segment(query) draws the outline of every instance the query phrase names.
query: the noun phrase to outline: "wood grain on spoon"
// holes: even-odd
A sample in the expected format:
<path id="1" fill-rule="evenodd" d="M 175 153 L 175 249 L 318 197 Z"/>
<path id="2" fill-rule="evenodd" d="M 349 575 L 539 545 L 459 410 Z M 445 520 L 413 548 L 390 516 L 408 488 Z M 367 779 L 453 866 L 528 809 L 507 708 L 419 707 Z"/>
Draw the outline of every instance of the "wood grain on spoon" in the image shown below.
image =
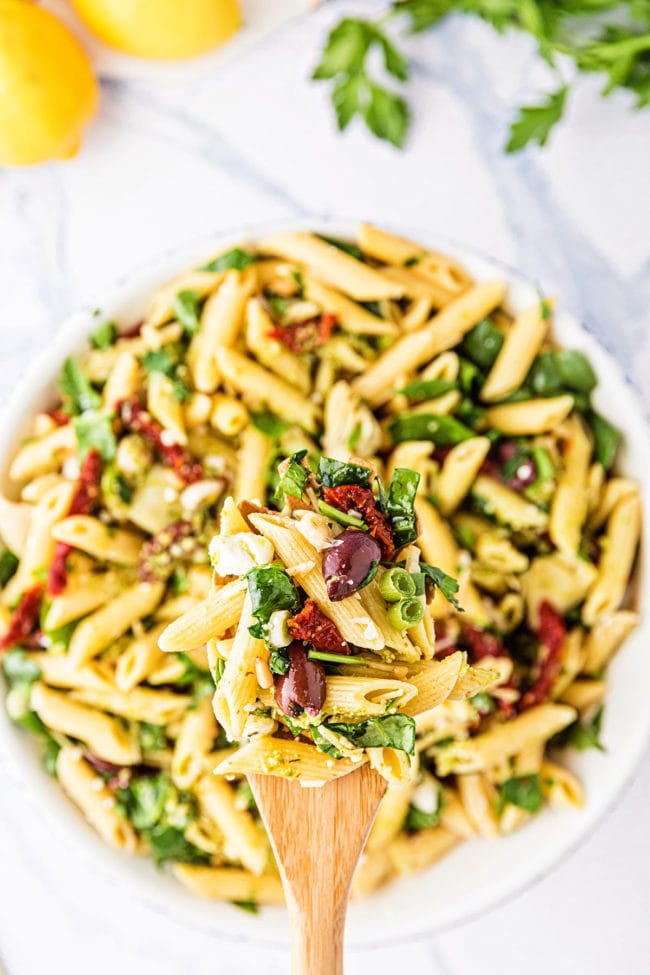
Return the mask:
<path id="1" fill-rule="evenodd" d="M 387 782 L 366 764 L 357 770 L 319 787 L 302 787 L 298 781 L 263 775 L 249 775 L 249 781 L 263 820 L 269 833 L 280 871 L 287 901 L 292 931 L 292 975 L 343 975 L 343 936 L 348 897 L 353 874 Z"/>

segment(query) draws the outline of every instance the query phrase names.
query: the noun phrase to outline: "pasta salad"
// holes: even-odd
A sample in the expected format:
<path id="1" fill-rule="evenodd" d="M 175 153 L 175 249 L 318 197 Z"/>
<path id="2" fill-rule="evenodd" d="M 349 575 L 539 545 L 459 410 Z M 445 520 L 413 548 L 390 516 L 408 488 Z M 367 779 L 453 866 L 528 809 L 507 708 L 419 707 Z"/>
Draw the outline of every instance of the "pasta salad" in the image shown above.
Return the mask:
<path id="1" fill-rule="evenodd" d="M 139 323 L 98 320 L 87 351 L 62 364 L 59 401 L 38 415 L 6 472 L 13 493 L 0 499 L 0 645 L 10 716 L 38 739 L 46 767 L 106 843 L 167 865 L 191 891 L 248 907 L 282 900 L 280 881 L 244 774 L 254 768 L 286 772 L 282 751 L 309 749 L 300 776 L 318 782 L 368 759 L 390 780 L 353 886 L 357 895 L 425 866 L 470 837 L 507 835 L 548 804 L 580 806 L 581 784 L 562 762 L 562 748 L 599 747 L 607 663 L 639 621 L 627 594 L 641 528 L 639 485 L 615 471 L 619 434 L 591 405 L 596 376 L 582 352 L 558 348 L 552 337 L 553 302 L 542 298 L 516 316 L 509 313 L 505 281 L 474 281 L 455 260 L 366 224 L 354 240 L 333 240 L 305 232 L 285 232 L 234 247 L 161 287 Z M 249 654 L 253 672 L 233 681 L 234 663 Z M 331 552 L 344 548 L 344 572 Z"/>

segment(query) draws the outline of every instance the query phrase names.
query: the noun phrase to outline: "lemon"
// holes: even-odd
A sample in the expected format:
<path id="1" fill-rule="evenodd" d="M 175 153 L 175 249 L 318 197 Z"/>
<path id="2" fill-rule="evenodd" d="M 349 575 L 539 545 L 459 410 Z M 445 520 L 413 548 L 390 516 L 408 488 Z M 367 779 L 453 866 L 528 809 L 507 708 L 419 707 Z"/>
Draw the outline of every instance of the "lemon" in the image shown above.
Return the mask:
<path id="1" fill-rule="evenodd" d="M 227 40 L 236 32 L 242 22 L 238 0 L 72 0 L 74 7 L 85 24 L 104 42 L 126 53 L 148 58 L 179 59 L 190 57 L 208 52 Z"/>
<path id="2" fill-rule="evenodd" d="M 69 30 L 51 14 L 37 5 L 21 0 L 0 0 L 0 165 L 26 165 L 52 159 L 67 158 L 75 154 L 80 144 L 84 128 L 95 112 L 98 98 L 98 91 L 90 63 L 84 51 Z"/>

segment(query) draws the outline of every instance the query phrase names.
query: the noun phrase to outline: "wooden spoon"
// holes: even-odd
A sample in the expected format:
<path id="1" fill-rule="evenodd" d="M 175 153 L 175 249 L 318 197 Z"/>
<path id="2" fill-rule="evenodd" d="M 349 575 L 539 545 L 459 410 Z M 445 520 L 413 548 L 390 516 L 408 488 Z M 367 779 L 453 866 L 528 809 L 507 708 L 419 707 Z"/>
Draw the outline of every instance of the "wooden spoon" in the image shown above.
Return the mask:
<path id="1" fill-rule="evenodd" d="M 264 775 L 249 775 L 249 782 L 276 855 L 287 902 L 292 932 L 292 975 L 343 975 L 343 936 L 347 905 L 352 876 L 386 787 L 386 781 L 366 764 L 357 770 L 319 787 L 302 787 L 297 781 Z"/>

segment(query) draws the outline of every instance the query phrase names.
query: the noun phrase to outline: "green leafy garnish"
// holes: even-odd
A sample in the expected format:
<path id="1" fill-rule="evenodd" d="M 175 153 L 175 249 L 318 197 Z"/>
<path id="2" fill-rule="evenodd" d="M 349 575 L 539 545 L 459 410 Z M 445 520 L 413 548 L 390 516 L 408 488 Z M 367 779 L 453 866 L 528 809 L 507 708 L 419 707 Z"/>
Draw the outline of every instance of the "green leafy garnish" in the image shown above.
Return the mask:
<path id="1" fill-rule="evenodd" d="M 468 332 L 461 343 L 461 348 L 466 356 L 479 368 L 486 371 L 492 366 L 500 351 L 504 341 L 504 336 L 492 322 L 487 318 L 481 321 Z"/>
<path id="2" fill-rule="evenodd" d="M 179 292 L 175 297 L 172 303 L 172 310 L 175 317 L 183 326 L 186 332 L 190 335 L 196 334 L 200 327 L 200 306 L 202 299 L 201 293 L 193 289 L 187 289 Z"/>
<path id="3" fill-rule="evenodd" d="M 158 866 L 167 861 L 183 862 L 193 864 L 205 864 L 209 862 L 210 856 L 185 839 L 184 830 L 196 815 L 191 803 L 191 797 L 178 791 L 165 773 L 150 776 L 144 775 L 134 777 L 128 786 L 117 790 L 117 808 L 148 841 L 154 860 Z"/>
<path id="4" fill-rule="evenodd" d="M 256 412 L 250 411 L 251 421 L 256 428 L 270 438 L 274 439 L 278 438 L 289 429 L 289 425 L 270 412 L 264 411 Z"/>
<path id="5" fill-rule="evenodd" d="M 303 466 L 302 462 L 309 452 L 304 449 L 293 454 L 290 459 L 289 465 L 279 481 L 274 500 L 279 504 L 283 503 L 285 495 L 289 495 L 295 498 L 301 499 L 309 474 L 309 470 Z"/>
<path id="6" fill-rule="evenodd" d="M 350 664 L 363 666 L 367 666 L 368 662 L 362 657 L 348 654 L 340 654 L 332 653 L 310 649 L 308 653 L 309 659 L 317 660 L 323 662 L 335 664 Z"/>
<path id="7" fill-rule="evenodd" d="M 214 689 L 214 683 L 210 672 L 197 666 L 187 654 L 179 652 L 174 655 L 183 663 L 184 668 L 182 673 L 175 679 L 174 683 L 179 686 L 184 687 L 191 687 L 193 697 L 195 701 L 210 695 Z"/>
<path id="8" fill-rule="evenodd" d="M 219 272 L 229 270 L 243 270 L 249 266 L 257 260 L 256 255 L 239 247 L 235 247 L 204 265 L 200 270 L 210 272 Z"/>
<path id="9" fill-rule="evenodd" d="M 378 22 L 345 17 L 330 33 L 320 62 L 311 76 L 315 80 L 333 81 L 332 98 L 339 129 L 344 130 L 355 116 L 361 117 L 374 135 L 399 147 L 403 146 L 410 119 L 408 106 L 402 97 L 378 83 L 369 75 L 368 62 L 370 54 L 376 50 L 381 52 L 386 73 L 401 81 L 407 80 L 409 71 L 407 63 Z"/>
<path id="10" fill-rule="evenodd" d="M 250 634 L 259 639 L 264 639 L 266 626 L 272 613 L 279 610 L 288 610 L 295 611 L 300 608 L 300 599 L 296 588 L 285 570 L 277 565 L 270 565 L 254 568 L 247 573 L 245 577 L 251 602 L 251 612 L 257 622 L 249 627 Z"/>
<path id="11" fill-rule="evenodd" d="M 387 505 L 387 512 L 393 529 L 395 546 L 399 549 L 417 539 L 416 518 L 414 505 L 417 490 L 420 480 L 420 475 L 415 471 L 404 468 L 396 468 L 392 477 L 388 492 Z"/>
<path id="12" fill-rule="evenodd" d="M 285 648 L 273 648 L 270 653 L 269 660 L 269 667 L 272 673 L 278 675 L 284 675 L 290 670 L 290 662 Z"/>
<path id="13" fill-rule="evenodd" d="M 143 752 L 156 752 L 165 750 L 167 744 L 167 740 L 164 727 L 146 722 L 141 722 L 138 726 L 138 741 Z"/>
<path id="14" fill-rule="evenodd" d="M 540 778 L 539 774 L 535 773 L 511 778 L 503 782 L 498 788 L 497 814 L 501 814 L 506 804 L 514 805 L 532 814 L 539 812 L 543 804 L 543 797 Z"/>
<path id="15" fill-rule="evenodd" d="M 622 438 L 621 432 L 599 414 L 593 411 L 587 416 L 594 436 L 594 459 L 600 463 L 606 471 L 610 471 L 614 464 L 618 448 Z"/>
<path id="16" fill-rule="evenodd" d="M 413 755 L 415 751 L 415 720 L 411 717 L 404 714 L 391 714 L 378 717 L 372 717 L 358 723 L 328 722 L 325 726 L 330 730 L 348 739 L 356 746 L 360 748 L 391 747 Z"/>
<path id="17" fill-rule="evenodd" d="M 397 393 L 404 395 L 408 398 L 411 403 L 418 403 L 441 396 L 445 393 L 457 388 L 456 382 L 442 379 L 432 379 L 430 380 L 417 380 L 398 390 Z"/>
<path id="18" fill-rule="evenodd" d="M 439 568 L 428 564 L 424 562 L 420 562 L 419 569 L 431 583 L 440 590 L 445 599 L 459 611 L 462 611 L 455 594 L 459 591 L 459 585 L 456 579 L 449 575 Z"/>
<path id="19" fill-rule="evenodd" d="M 438 446 L 449 446 L 457 444 L 474 436 L 474 431 L 453 416 L 445 414 L 423 413 L 407 413 L 396 417 L 389 426 L 390 435 L 395 443 L 413 440 L 430 440 Z"/>
<path id="20" fill-rule="evenodd" d="M 72 422 L 78 445 L 79 458 L 83 460 L 91 450 L 97 450 L 104 461 L 109 462 L 114 458 L 116 451 L 116 440 L 113 430 L 111 417 L 98 412 L 90 412 L 74 417 Z"/>
<path id="21" fill-rule="evenodd" d="M 340 238 L 319 234 L 320 239 L 343 251 L 350 256 L 360 261 L 364 261 L 365 259 L 363 252 L 357 245 L 349 241 Z"/>
<path id="22" fill-rule="evenodd" d="M 513 122 L 509 140 L 506 146 L 506 152 L 511 153 L 517 152 L 529 143 L 535 143 L 540 146 L 546 145 L 551 131 L 554 126 L 562 117 L 565 105 L 568 88 L 563 85 L 556 91 L 550 94 L 538 105 L 520 107 L 518 118 Z"/>
<path id="23" fill-rule="evenodd" d="M 535 360 L 526 381 L 536 395 L 545 397 L 557 395 L 564 392 L 583 394 L 587 397 L 597 384 L 597 378 L 587 358 L 577 350 L 543 351 Z"/>
<path id="24" fill-rule="evenodd" d="M 13 686 L 18 683 L 30 685 L 41 677 L 41 671 L 37 663 L 33 660 L 25 649 L 21 648 L 16 648 L 5 653 L 2 658 L 2 664 L 5 675 L 10 685 Z"/>
<path id="25" fill-rule="evenodd" d="M 349 452 L 353 452 L 357 449 L 362 433 L 362 426 L 361 422 L 356 422 L 347 439 L 346 446 Z"/>
<path id="26" fill-rule="evenodd" d="M 351 484 L 369 488 L 372 475 L 370 469 L 361 465 L 339 461 L 329 457 L 320 457 L 318 475 L 324 487 L 332 488 Z"/>
<path id="27" fill-rule="evenodd" d="M 259 913 L 259 905 L 253 900 L 244 901 L 240 900 L 235 900 L 231 902 L 231 903 L 240 909 L 249 913 L 255 914 Z"/>
<path id="28" fill-rule="evenodd" d="M 4 587 L 14 575 L 17 570 L 19 562 L 18 558 L 10 550 L 5 550 L 0 553 L 0 588 Z"/>
<path id="29" fill-rule="evenodd" d="M 419 831 L 438 825 L 440 818 L 440 814 L 437 809 L 432 812 L 426 812 L 418 808 L 412 804 L 410 804 L 404 824 L 404 828 L 408 831 L 413 832 Z"/>
<path id="30" fill-rule="evenodd" d="M 207 865 L 210 861 L 210 855 L 187 840 L 182 830 L 176 827 L 159 825 L 146 832 L 146 835 L 154 861 L 157 867 L 168 861 L 186 863 L 196 865 Z"/>
<path id="31" fill-rule="evenodd" d="M 553 737 L 551 741 L 552 745 L 559 748 L 573 748 L 579 751 L 583 751 L 592 748 L 602 751 L 606 751 L 600 739 L 604 712 L 605 707 L 601 706 L 589 721 L 584 722 L 578 719 Z"/>
<path id="32" fill-rule="evenodd" d="M 109 320 L 101 323 L 93 332 L 90 337 L 90 342 L 93 348 L 101 350 L 105 350 L 114 344 L 118 331 L 117 326 L 114 322 Z"/>
<path id="33" fill-rule="evenodd" d="M 172 381 L 174 397 L 178 402 L 182 403 L 189 397 L 191 390 L 182 377 L 187 370 L 178 357 L 171 354 L 167 347 L 146 351 L 142 361 L 143 366 L 147 374 L 158 372 L 162 373 Z"/>
<path id="34" fill-rule="evenodd" d="M 63 407 L 66 412 L 77 416 L 85 411 L 98 409 L 101 404 L 101 397 L 92 385 L 78 363 L 73 358 L 67 358 L 63 364 L 59 384 L 63 399 Z"/>

